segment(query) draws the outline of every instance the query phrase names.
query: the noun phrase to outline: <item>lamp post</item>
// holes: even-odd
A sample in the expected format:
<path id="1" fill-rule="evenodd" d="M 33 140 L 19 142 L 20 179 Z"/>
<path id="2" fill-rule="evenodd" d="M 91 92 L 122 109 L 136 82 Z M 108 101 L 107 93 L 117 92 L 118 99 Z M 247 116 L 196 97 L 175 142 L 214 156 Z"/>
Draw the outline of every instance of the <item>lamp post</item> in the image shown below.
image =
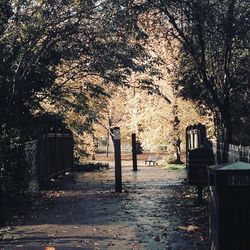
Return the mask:
<path id="1" fill-rule="evenodd" d="M 115 191 L 118 192 L 122 192 L 122 181 L 121 164 L 121 150 L 120 133 L 120 128 L 118 127 L 114 127 L 111 129 L 112 135 L 112 136 L 114 144 L 114 148 L 115 164 Z"/>
<path id="2" fill-rule="evenodd" d="M 137 151 L 136 138 L 136 134 L 134 133 L 132 133 L 132 151 L 133 167 L 133 171 L 137 171 L 138 170 L 137 167 Z"/>

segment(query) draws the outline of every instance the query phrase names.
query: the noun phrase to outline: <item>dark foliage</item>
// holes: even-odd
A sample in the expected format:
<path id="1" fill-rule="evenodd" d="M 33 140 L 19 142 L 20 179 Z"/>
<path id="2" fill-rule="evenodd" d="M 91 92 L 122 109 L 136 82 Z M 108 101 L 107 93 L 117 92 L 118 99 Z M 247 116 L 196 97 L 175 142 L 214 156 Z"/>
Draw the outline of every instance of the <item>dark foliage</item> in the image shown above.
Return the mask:
<path id="1" fill-rule="evenodd" d="M 66 98 L 71 90 L 64 85 L 70 80 L 74 80 L 77 75 L 94 75 L 105 80 L 107 84 L 113 83 L 121 84 L 126 82 L 126 76 L 129 69 L 134 70 L 138 68 L 132 59 L 140 55 L 142 49 L 135 43 L 128 41 L 136 32 L 134 28 L 136 21 L 136 12 L 131 11 L 127 3 L 122 4 L 116 1 L 99 2 L 95 1 L 16 1 L 0 0 L 0 130 L 0 139 L 1 145 L 0 158 L 2 182 L 8 193 L 14 196 L 24 190 L 27 182 L 25 178 L 26 168 L 26 163 L 24 159 L 24 142 L 36 137 L 40 129 L 66 129 L 62 121 L 63 115 L 43 114 L 44 110 L 40 106 L 40 102 L 48 97 L 55 100 L 59 100 L 67 107 L 73 108 L 90 114 L 83 129 L 88 129 L 96 116 L 88 105 L 87 99 L 98 98 L 105 95 L 105 89 L 96 84 L 91 83 L 87 84 L 87 88 L 79 94 L 75 93 L 70 94 L 77 96 L 77 104 L 69 103 Z M 70 66 L 63 82 L 58 85 L 54 83 L 58 75 L 58 67 L 64 62 Z M 18 191 L 12 193 L 13 188 Z"/>
<path id="2" fill-rule="evenodd" d="M 195 0 L 185 1 L 161 0 L 159 1 L 148 1 L 142 5 L 148 10 L 158 10 L 167 24 L 163 30 L 165 36 L 178 39 L 182 46 L 183 52 L 182 64 L 180 69 L 182 75 L 179 82 L 182 87 L 181 94 L 186 98 L 196 101 L 202 108 L 211 110 L 214 114 L 218 138 L 228 143 L 234 142 L 245 143 L 250 143 L 247 130 L 249 130 L 249 111 L 245 111 L 249 105 L 249 91 L 250 87 L 249 78 L 249 32 L 250 28 L 249 9 L 249 3 L 245 0 L 236 1 L 232 0 L 221 1 L 217 0 L 209 1 L 199 1 Z"/>

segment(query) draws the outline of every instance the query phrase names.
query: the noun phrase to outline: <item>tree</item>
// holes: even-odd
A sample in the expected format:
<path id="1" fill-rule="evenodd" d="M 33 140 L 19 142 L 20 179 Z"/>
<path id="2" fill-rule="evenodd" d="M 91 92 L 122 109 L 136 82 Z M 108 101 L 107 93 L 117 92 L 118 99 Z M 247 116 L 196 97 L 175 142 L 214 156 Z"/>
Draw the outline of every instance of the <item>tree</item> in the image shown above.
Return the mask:
<path id="1" fill-rule="evenodd" d="M 135 23 L 132 12 L 127 3 L 122 4 L 118 1 L 66 1 L 62 0 L 52 1 L 16 1 L 1 1 L 1 13 L 0 17 L 1 27 L 1 34 L 0 47 L 1 51 L 0 78 L 0 109 L 1 113 L 0 124 L 0 131 L 4 127 L 14 128 L 18 129 L 27 136 L 31 136 L 31 132 L 34 127 L 32 123 L 33 117 L 45 111 L 41 106 L 41 101 L 49 99 L 54 102 L 63 101 L 69 94 L 77 96 L 70 90 L 75 88 L 76 79 L 96 78 L 107 85 L 112 83 L 119 84 L 126 82 L 126 77 L 130 69 L 138 70 L 133 60 L 141 54 L 141 48 L 130 37 L 136 33 L 136 29 L 131 29 Z M 89 93 L 98 95 L 105 92 L 105 87 L 101 87 L 93 81 L 85 80 L 83 91 L 76 98 L 84 102 L 84 95 Z"/>
<path id="2" fill-rule="evenodd" d="M 147 16 L 144 12 L 139 18 L 139 26 L 147 38 L 140 41 L 143 47 L 149 56 L 142 63 L 152 66 L 143 72 L 132 72 L 128 79 L 127 88 L 121 88 L 115 91 L 115 94 L 110 92 L 111 97 L 119 95 L 119 97 L 112 98 L 112 104 L 109 109 L 114 114 L 110 120 L 116 125 L 120 126 L 123 135 L 124 143 L 130 143 L 130 135 L 135 132 L 142 143 L 146 150 L 158 151 L 160 149 L 166 149 L 167 160 L 171 161 L 180 162 L 181 154 L 181 142 L 185 140 L 184 132 L 186 127 L 192 123 L 199 122 L 205 123 L 210 125 L 209 116 L 204 117 L 196 113 L 193 105 L 179 97 L 179 86 L 177 81 L 179 76 L 179 67 L 182 54 L 182 48 L 177 38 L 167 39 L 162 35 L 162 31 L 168 23 L 166 21 L 160 25 L 157 22 L 159 16 L 157 12 L 147 13 Z"/>
<path id="3" fill-rule="evenodd" d="M 112 1 L 47 1 L 22 1 L 16 0 L 7 8 L 7 1 L 2 6 L 3 16 L 2 20 L 6 24 L 1 37 L 2 66 L 1 75 L 1 85 L 3 116 L 8 119 L 13 116 L 12 122 L 20 120 L 22 116 L 17 119 L 17 114 L 12 114 L 12 110 L 24 109 L 17 113 L 36 111 L 39 107 L 39 102 L 48 96 L 55 97 L 69 88 L 62 89 L 64 85 L 77 77 L 95 76 L 100 78 L 107 84 L 113 83 L 120 84 L 125 82 L 130 69 L 137 70 L 137 66 L 132 60 L 141 54 L 141 48 L 130 37 L 136 33 L 136 29 L 131 29 L 135 23 L 132 12 L 127 3 L 123 6 L 120 2 Z M 92 90 L 98 91 L 102 90 L 95 85 Z M 57 78 L 61 79 L 55 86 L 54 83 Z M 65 70 L 61 70 L 63 64 Z M 28 121 L 24 118 L 23 122 Z M 18 121 L 17 124 L 23 124 Z"/>
<path id="4" fill-rule="evenodd" d="M 143 13 L 140 17 L 140 23 L 139 27 L 147 34 L 147 39 L 144 40 L 144 48 L 156 59 L 150 63 L 153 64 L 158 74 L 153 77 L 154 84 L 157 86 L 162 96 L 167 97 L 167 102 L 165 102 L 165 107 L 161 110 L 166 112 L 163 114 L 162 112 L 160 116 L 165 117 L 165 124 L 169 130 L 166 137 L 167 138 L 169 161 L 180 163 L 181 161 L 181 144 L 185 138 L 182 131 L 185 131 L 185 126 L 189 125 L 187 118 L 191 121 L 195 119 L 199 120 L 203 119 L 193 112 L 192 113 L 193 109 L 188 102 L 186 102 L 179 97 L 180 88 L 178 82 L 180 74 L 180 64 L 183 53 L 182 45 L 176 37 L 170 37 L 166 38 L 164 31 L 169 28 L 169 22 L 157 11 L 154 10 L 147 13 Z M 184 117 L 183 113 L 187 112 L 189 107 L 190 117 Z M 157 104 L 158 108 L 159 104 Z"/>
<path id="5" fill-rule="evenodd" d="M 92 109 L 99 96 L 104 95 L 105 87 L 111 84 L 123 84 L 131 69 L 136 70 L 143 70 L 143 66 L 138 67 L 133 59 L 141 55 L 141 49 L 132 38 L 137 32 L 133 27 L 135 23 L 134 13 L 128 5 L 119 1 L 96 1 L 60 0 L 52 1 L 46 0 L 42 1 L 38 0 L 31 1 L 27 0 L 0 0 L 0 133 L 0 177 L 3 169 L 4 185 L 7 190 L 12 190 L 18 183 L 17 179 L 21 180 L 23 185 L 28 183 L 23 180 L 26 170 L 27 164 L 24 160 L 24 142 L 34 137 L 34 130 L 37 130 L 36 121 L 47 111 L 41 102 L 54 103 L 56 108 L 52 111 L 62 114 L 58 117 L 64 117 L 75 111 L 81 114 L 73 118 L 76 120 L 84 111 L 83 126 L 76 125 L 73 119 L 69 125 L 77 132 L 83 129 L 93 135 L 93 125 L 99 114 L 98 108 Z M 75 84 L 83 85 L 82 91 L 75 93 Z M 101 79 L 102 85 L 93 81 L 93 77 Z M 93 102 L 89 101 L 93 96 L 97 98 Z M 16 188 L 18 194 L 24 189 Z M 17 197 L 14 192 L 9 192 Z"/>
<path id="6" fill-rule="evenodd" d="M 179 82 L 183 86 L 182 93 L 185 97 L 197 101 L 214 112 L 217 118 L 216 124 L 219 131 L 222 126 L 223 138 L 224 142 L 231 143 L 233 139 L 234 120 L 232 115 L 239 111 L 237 100 L 240 98 L 245 105 L 248 106 L 248 101 L 245 95 L 245 90 L 249 91 L 249 28 L 250 24 L 249 15 L 249 5 L 247 0 L 233 0 L 221 1 L 217 0 L 209 1 L 200 1 L 196 0 L 186 1 L 175 1 L 169 0 L 167 1 L 148 2 L 141 5 L 150 9 L 154 8 L 158 9 L 161 14 L 161 20 L 166 20 L 169 24 L 164 31 L 165 38 L 174 37 L 181 43 L 185 55 L 182 61 L 182 70 L 183 76 Z M 238 120 L 235 124 L 239 124 Z"/>

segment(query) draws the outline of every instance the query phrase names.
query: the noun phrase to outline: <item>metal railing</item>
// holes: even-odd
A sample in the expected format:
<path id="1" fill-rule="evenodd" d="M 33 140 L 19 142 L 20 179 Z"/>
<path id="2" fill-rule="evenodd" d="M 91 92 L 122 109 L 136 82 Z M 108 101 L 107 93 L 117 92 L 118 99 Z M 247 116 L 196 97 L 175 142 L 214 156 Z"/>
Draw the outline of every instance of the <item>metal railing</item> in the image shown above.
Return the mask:
<path id="1" fill-rule="evenodd" d="M 215 153 L 216 157 L 216 163 L 233 163 L 239 161 L 250 163 L 250 146 L 245 146 L 230 144 L 228 145 L 224 143 L 217 143 L 213 142 L 213 149 Z"/>

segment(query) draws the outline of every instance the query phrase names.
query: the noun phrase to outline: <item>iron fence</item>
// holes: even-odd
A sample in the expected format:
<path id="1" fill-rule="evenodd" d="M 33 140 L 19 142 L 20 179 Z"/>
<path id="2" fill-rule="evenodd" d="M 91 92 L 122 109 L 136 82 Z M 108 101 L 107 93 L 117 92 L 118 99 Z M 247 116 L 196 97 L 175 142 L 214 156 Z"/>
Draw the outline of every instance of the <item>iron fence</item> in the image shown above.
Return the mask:
<path id="1" fill-rule="evenodd" d="M 250 163 L 250 146 L 245 146 L 230 144 L 228 145 L 224 143 L 219 143 L 213 142 L 213 150 L 215 153 L 216 158 L 216 162 L 217 164 L 224 163 L 233 163 L 239 161 L 243 162 Z"/>

